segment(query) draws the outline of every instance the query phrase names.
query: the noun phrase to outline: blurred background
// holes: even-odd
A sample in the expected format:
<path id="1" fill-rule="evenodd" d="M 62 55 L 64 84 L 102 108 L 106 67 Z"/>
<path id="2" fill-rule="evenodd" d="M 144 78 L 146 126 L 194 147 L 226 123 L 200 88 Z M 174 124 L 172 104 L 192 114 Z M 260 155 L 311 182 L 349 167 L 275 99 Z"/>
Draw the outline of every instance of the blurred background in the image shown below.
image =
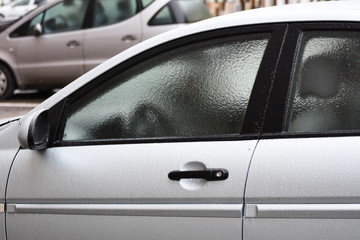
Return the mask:
<path id="1" fill-rule="evenodd" d="M 301 3 L 309 2 L 328 1 L 332 1 L 330 0 L 205 0 L 206 4 L 213 16 L 217 16 L 225 14 L 239 11 L 246 10 L 263 7 L 267 7 L 271 6 L 288 4 Z"/>

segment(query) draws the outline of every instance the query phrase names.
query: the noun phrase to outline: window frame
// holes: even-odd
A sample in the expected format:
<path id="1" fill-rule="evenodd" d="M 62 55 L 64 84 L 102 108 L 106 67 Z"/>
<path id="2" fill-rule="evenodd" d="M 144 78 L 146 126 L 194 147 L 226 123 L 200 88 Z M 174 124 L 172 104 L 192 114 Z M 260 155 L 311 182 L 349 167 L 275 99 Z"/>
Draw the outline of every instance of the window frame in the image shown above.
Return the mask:
<path id="1" fill-rule="evenodd" d="M 285 43 L 283 47 L 283 53 L 280 58 L 279 67 L 282 70 L 276 72 L 275 80 L 271 94 L 261 138 L 267 139 L 278 138 L 304 138 L 311 137 L 352 136 L 360 135 L 360 130 L 335 130 L 311 132 L 286 132 L 285 130 L 291 108 L 292 98 L 296 85 L 296 78 L 295 77 L 298 60 L 300 53 L 303 33 L 307 31 L 360 31 L 360 24 L 356 22 L 344 22 L 325 21 L 321 22 L 300 22 L 289 24 L 289 30 L 285 38 Z"/>
<path id="2" fill-rule="evenodd" d="M 187 142 L 204 141 L 213 141 L 258 139 L 262 130 L 269 94 L 271 90 L 274 74 L 282 47 L 284 36 L 287 28 L 287 24 L 272 24 L 270 25 L 248 26 L 223 29 L 200 33 L 188 36 L 171 41 L 150 49 L 123 62 L 89 82 L 66 98 L 61 101 L 52 108 L 49 115 L 51 123 L 50 138 L 50 147 L 73 146 L 114 144 L 139 143 Z M 241 133 L 236 134 L 224 135 L 173 137 L 139 138 L 133 139 L 109 139 L 66 141 L 61 140 L 64 129 L 69 106 L 105 81 L 109 80 L 116 75 L 136 64 L 166 51 L 193 43 L 224 37 L 237 35 L 250 34 L 255 33 L 271 33 L 268 44 L 265 50 L 255 81 L 250 97 Z"/>

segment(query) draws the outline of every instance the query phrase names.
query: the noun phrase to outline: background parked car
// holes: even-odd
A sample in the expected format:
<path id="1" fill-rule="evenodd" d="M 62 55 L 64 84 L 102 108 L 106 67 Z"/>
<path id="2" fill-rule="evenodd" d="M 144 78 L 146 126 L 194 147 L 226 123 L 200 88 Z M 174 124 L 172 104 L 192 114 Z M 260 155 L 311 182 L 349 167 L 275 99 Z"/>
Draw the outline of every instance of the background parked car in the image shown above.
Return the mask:
<path id="1" fill-rule="evenodd" d="M 16 0 L 18 1 L 11 2 L 5 5 L 0 7 L 0 19 L 7 18 L 16 18 L 24 15 L 28 12 L 34 9 L 40 5 L 40 4 L 44 4 L 47 0 Z"/>
<path id="2" fill-rule="evenodd" d="M 43 89 L 63 87 L 84 73 L 118 53 L 150 37 L 175 28 L 210 17 L 210 13 L 201 0 L 144 0 L 140 1 L 134 0 L 57 0 L 35 10 L 3 31 L 0 35 L 0 98 L 5 98 L 11 96 L 15 88 L 39 88 Z"/>

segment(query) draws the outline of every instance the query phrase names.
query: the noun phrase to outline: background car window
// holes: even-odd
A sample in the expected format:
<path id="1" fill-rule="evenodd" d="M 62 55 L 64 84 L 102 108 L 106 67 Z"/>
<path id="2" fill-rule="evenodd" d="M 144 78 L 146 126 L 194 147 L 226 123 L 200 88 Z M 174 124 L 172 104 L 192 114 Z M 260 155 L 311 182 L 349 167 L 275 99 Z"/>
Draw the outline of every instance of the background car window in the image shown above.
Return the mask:
<path id="1" fill-rule="evenodd" d="M 192 23 L 206 19 L 212 17 L 209 11 L 203 3 L 202 1 L 198 0 L 173 0 L 166 5 L 149 21 L 148 25 L 160 25 L 180 23 Z"/>
<path id="2" fill-rule="evenodd" d="M 27 34 L 25 34 L 29 36 L 34 34 L 34 29 L 36 25 L 36 24 L 40 23 L 41 24 L 44 14 L 45 13 L 41 13 L 39 14 L 30 21 L 30 24 L 28 28 L 27 29 Z"/>
<path id="3" fill-rule="evenodd" d="M 171 13 L 169 5 L 166 5 L 150 20 L 149 25 L 161 25 L 172 24 L 176 23 L 174 17 L 173 19 L 173 15 Z"/>
<path id="4" fill-rule="evenodd" d="M 88 1 L 82 0 L 67 0 L 50 8 L 45 12 L 43 23 L 43 30 L 45 34 L 50 33 L 55 33 L 59 32 L 77 30 L 82 28 L 83 22 Z"/>
<path id="5" fill-rule="evenodd" d="M 295 89 L 291 106 L 287 130 L 291 132 L 316 132 L 330 130 L 345 130 L 360 129 L 360 67 L 360 33 L 343 31 L 339 32 L 306 32 L 304 33 L 296 70 L 295 79 Z"/>
<path id="6" fill-rule="evenodd" d="M 81 99 L 69 107 L 62 139 L 66 141 L 71 140 L 84 140 L 181 136 L 198 136 L 224 134 L 240 134 L 248 102 L 261 60 L 268 41 L 269 34 L 255 34 L 253 35 L 232 37 L 191 44 L 164 53 L 147 60 L 119 74 L 87 94 Z"/>
<path id="7" fill-rule="evenodd" d="M 30 0 L 23 0 L 25 1 L 20 1 L 20 2 L 14 5 L 14 7 L 20 6 L 24 6 L 29 4 Z"/>
<path id="8" fill-rule="evenodd" d="M 151 4 L 151 3 L 155 1 L 156 0 L 142 0 L 141 3 L 142 3 L 142 7 L 144 8 Z"/>
<path id="9" fill-rule="evenodd" d="M 94 27 L 102 26 L 117 23 L 125 20 L 135 15 L 137 11 L 137 4 L 136 0 L 96 0 L 95 9 L 94 23 Z"/>
<path id="10" fill-rule="evenodd" d="M 43 30 L 43 34 L 62 32 L 67 31 L 78 30 L 82 28 L 83 23 L 87 7 L 89 0 L 67 0 L 60 3 L 39 14 L 29 21 L 23 24 L 11 33 L 10 36 L 12 38 L 30 36 L 34 36 L 34 28 L 37 23 L 41 23 Z"/>

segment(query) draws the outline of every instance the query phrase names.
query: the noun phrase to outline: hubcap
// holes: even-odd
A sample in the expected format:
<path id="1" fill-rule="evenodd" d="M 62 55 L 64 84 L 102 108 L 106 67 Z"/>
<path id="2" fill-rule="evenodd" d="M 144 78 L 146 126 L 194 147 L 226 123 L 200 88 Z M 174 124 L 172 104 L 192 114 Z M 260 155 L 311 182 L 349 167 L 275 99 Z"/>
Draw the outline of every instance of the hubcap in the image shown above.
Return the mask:
<path id="1" fill-rule="evenodd" d="M 8 86 L 8 81 L 7 77 L 4 72 L 0 69 L 0 95 L 3 95 L 5 92 Z"/>

